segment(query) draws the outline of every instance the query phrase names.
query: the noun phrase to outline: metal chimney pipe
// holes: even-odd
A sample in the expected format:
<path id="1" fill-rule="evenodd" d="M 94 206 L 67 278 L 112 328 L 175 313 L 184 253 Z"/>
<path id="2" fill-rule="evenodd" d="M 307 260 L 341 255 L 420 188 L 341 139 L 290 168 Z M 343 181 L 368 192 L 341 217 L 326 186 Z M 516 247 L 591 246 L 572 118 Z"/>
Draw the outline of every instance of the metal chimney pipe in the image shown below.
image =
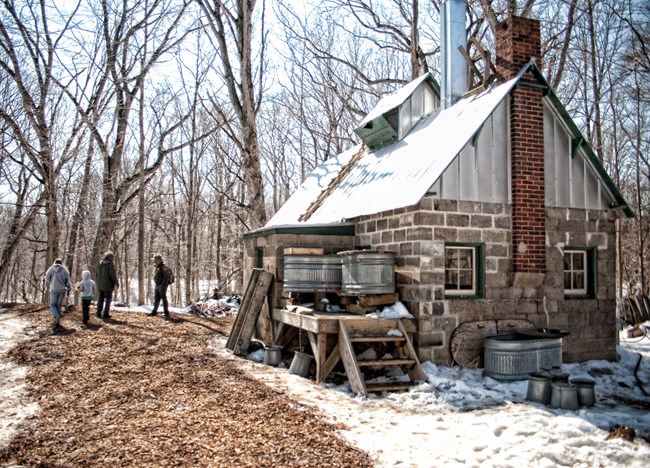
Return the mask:
<path id="1" fill-rule="evenodd" d="M 467 90 L 467 63 L 457 47 L 462 46 L 467 50 L 467 43 L 465 23 L 466 14 L 465 9 L 465 1 L 457 0 L 446 0 L 441 9 L 441 92 L 442 108 L 446 108 L 454 104 Z"/>

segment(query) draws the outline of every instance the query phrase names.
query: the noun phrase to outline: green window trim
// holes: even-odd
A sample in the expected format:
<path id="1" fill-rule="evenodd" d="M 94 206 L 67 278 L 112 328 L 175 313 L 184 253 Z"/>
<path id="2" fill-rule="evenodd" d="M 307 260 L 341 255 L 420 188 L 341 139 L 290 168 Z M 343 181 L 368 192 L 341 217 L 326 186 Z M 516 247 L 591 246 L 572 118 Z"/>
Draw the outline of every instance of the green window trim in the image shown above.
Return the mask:
<path id="1" fill-rule="evenodd" d="M 596 259 L 596 249 L 593 247 L 568 246 L 563 249 L 563 273 L 564 295 L 565 299 L 592 299 L 596 297 L 596 274 L 597 270 Z"/>
<path id="2" fill-rule="evenodd" d="M 445 243 L 445 299 L 479 299 L 484 297 L 485 262 L 484 251 L 484 245 L 480 243 Z M 448 277 L 456 277 L 456 284 L 461 283 L 460 275 L 467 271 L 467 267 L 462 267 L 455 265 L 451 271 L 448 267 L 449 262 L 454 260 L 447 256 L 453 250 L 460 252 L 472 252 L 472 287 L 466 291 L 460 288 L 449 288 Z"/>

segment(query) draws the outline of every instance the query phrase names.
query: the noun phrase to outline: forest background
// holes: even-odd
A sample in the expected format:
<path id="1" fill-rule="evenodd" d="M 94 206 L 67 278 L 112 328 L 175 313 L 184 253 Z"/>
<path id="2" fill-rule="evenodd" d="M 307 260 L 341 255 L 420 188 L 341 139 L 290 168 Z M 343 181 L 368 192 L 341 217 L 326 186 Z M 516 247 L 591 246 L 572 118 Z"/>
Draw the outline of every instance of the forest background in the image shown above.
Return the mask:
<path id="1" fill-rule="evenodd" d="M 144 304 L 151 295 L 150 257 L 160 252 L 177 274 L 171 297 L 174 304 L 188 304 L 217 288 L 222 292 L 242 292 L 242 233 L 263 226 L 316 165 L 356 144 L 353 129 L 381 97 L 427 71 L 440 78 L 440 0 L 2 0 L 0 10 L 0 301 L 42 301 L 45 295 L 44 272 L 57 256 L 62 258 L 76 280 L 84 268 L 93 272 L 106 249 L 114 251 L 121 286 L 116 297 L 126 303 Z M 541 20 L 543 72 L 636 214 L 635 219 L 618 221 L 618 295 L 636 291 L 648 293 L 650 169 L 650 4 L 642 0 L 474 0 L 466 2 L 468 33 L 494 55 L 494 31 L 498 23 L 513 14 Z"/>

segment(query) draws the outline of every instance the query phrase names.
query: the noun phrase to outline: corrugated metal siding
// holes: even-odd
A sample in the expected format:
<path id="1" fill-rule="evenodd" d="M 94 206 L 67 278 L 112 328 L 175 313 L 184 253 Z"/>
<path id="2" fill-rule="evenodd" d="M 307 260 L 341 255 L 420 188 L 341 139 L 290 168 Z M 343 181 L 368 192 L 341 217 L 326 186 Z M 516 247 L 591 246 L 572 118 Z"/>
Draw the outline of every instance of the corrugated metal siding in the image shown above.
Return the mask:
<path id="1" fill-rule="evenodd" d="M 615 201 L 605 188 L 603 183 L 586 156 L 583 150 L 579 149 L 573 157 L 571 156 L 573 135 L 567 130 L 562 121 L 546 102 L 544 108 L 545 156 L 545 197 L 547 206 L 565 208 L 590 209 L 608 209 Z"/>
<path id="2" fill-rule="evenodd" d="M 509 183 L 510 170 L 508 142 L 509 135 L 508 102 L 506 98 L 495 110 L 479 130 L 478 139 L 465 145 L 458 158 L 452 162 L 444 172 L 439 182 L 434 185 L 431 190 L 439 198 L 469 201 L 485 201 L 499 203 L 508 203 L 510 194 Z"/>

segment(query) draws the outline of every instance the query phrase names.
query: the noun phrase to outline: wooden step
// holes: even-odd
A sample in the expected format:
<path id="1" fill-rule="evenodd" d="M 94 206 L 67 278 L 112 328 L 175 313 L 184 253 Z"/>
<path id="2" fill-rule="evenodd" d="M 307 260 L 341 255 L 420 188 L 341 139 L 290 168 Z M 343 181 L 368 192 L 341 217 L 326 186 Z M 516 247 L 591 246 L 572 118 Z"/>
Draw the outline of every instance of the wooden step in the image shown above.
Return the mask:
<path id="1" fill-rule="evenodd" d="M 388 359 L 370 360 L 358 359 L 357 361 L 359 366 L 393 366 L 397 365 L 412 366 L 417 362 L 413 359 Z"/>
<path id="2" fill-rule="evenodd" d="M 367 343 L 374 342 L 404 342 L 405 340 L 404 336 L 398 336 L 376 335 L 370 335 L 366 336 L 351 336 L 350 339 L 351 342 L 369 342 Z"/>
<path id="3" fill-rule="evenodd" d="M 368 397 L 368 392 L 399 391 L 407 391 L 414 382 L 421 381 L 426 381 L 426 376 L 422 369 L 403 322 L 399 320 L 385 320 L 373 320 L 367 323 L 363 322 L 362 326 L 353 322 L 347 323 L 339 319 L 339 339 L 338 348 L 350 385 L 351 391 Z M 409 377 L 411 382 L 388 382 L 373 384 L 365 384 L 365 376 L 361 370 L 361 366 L 367 367 L 374 366 L 378 367 L 403 366 Z M 380 342 L 395 342 L 395 359 L 359 359 L 353 346 L 355 342 L 375 343 Z M 401 332 L 403 336 L 393 336 L 388 333 L 396 328 Z"/>
<path id="4" fill-rule="evenodd" d="M 366 384 L 366 388 L 368 392 L 398 391 L 408 391 L 413 384 L 410 382 L 384 382 L 386 383 Z"/>

